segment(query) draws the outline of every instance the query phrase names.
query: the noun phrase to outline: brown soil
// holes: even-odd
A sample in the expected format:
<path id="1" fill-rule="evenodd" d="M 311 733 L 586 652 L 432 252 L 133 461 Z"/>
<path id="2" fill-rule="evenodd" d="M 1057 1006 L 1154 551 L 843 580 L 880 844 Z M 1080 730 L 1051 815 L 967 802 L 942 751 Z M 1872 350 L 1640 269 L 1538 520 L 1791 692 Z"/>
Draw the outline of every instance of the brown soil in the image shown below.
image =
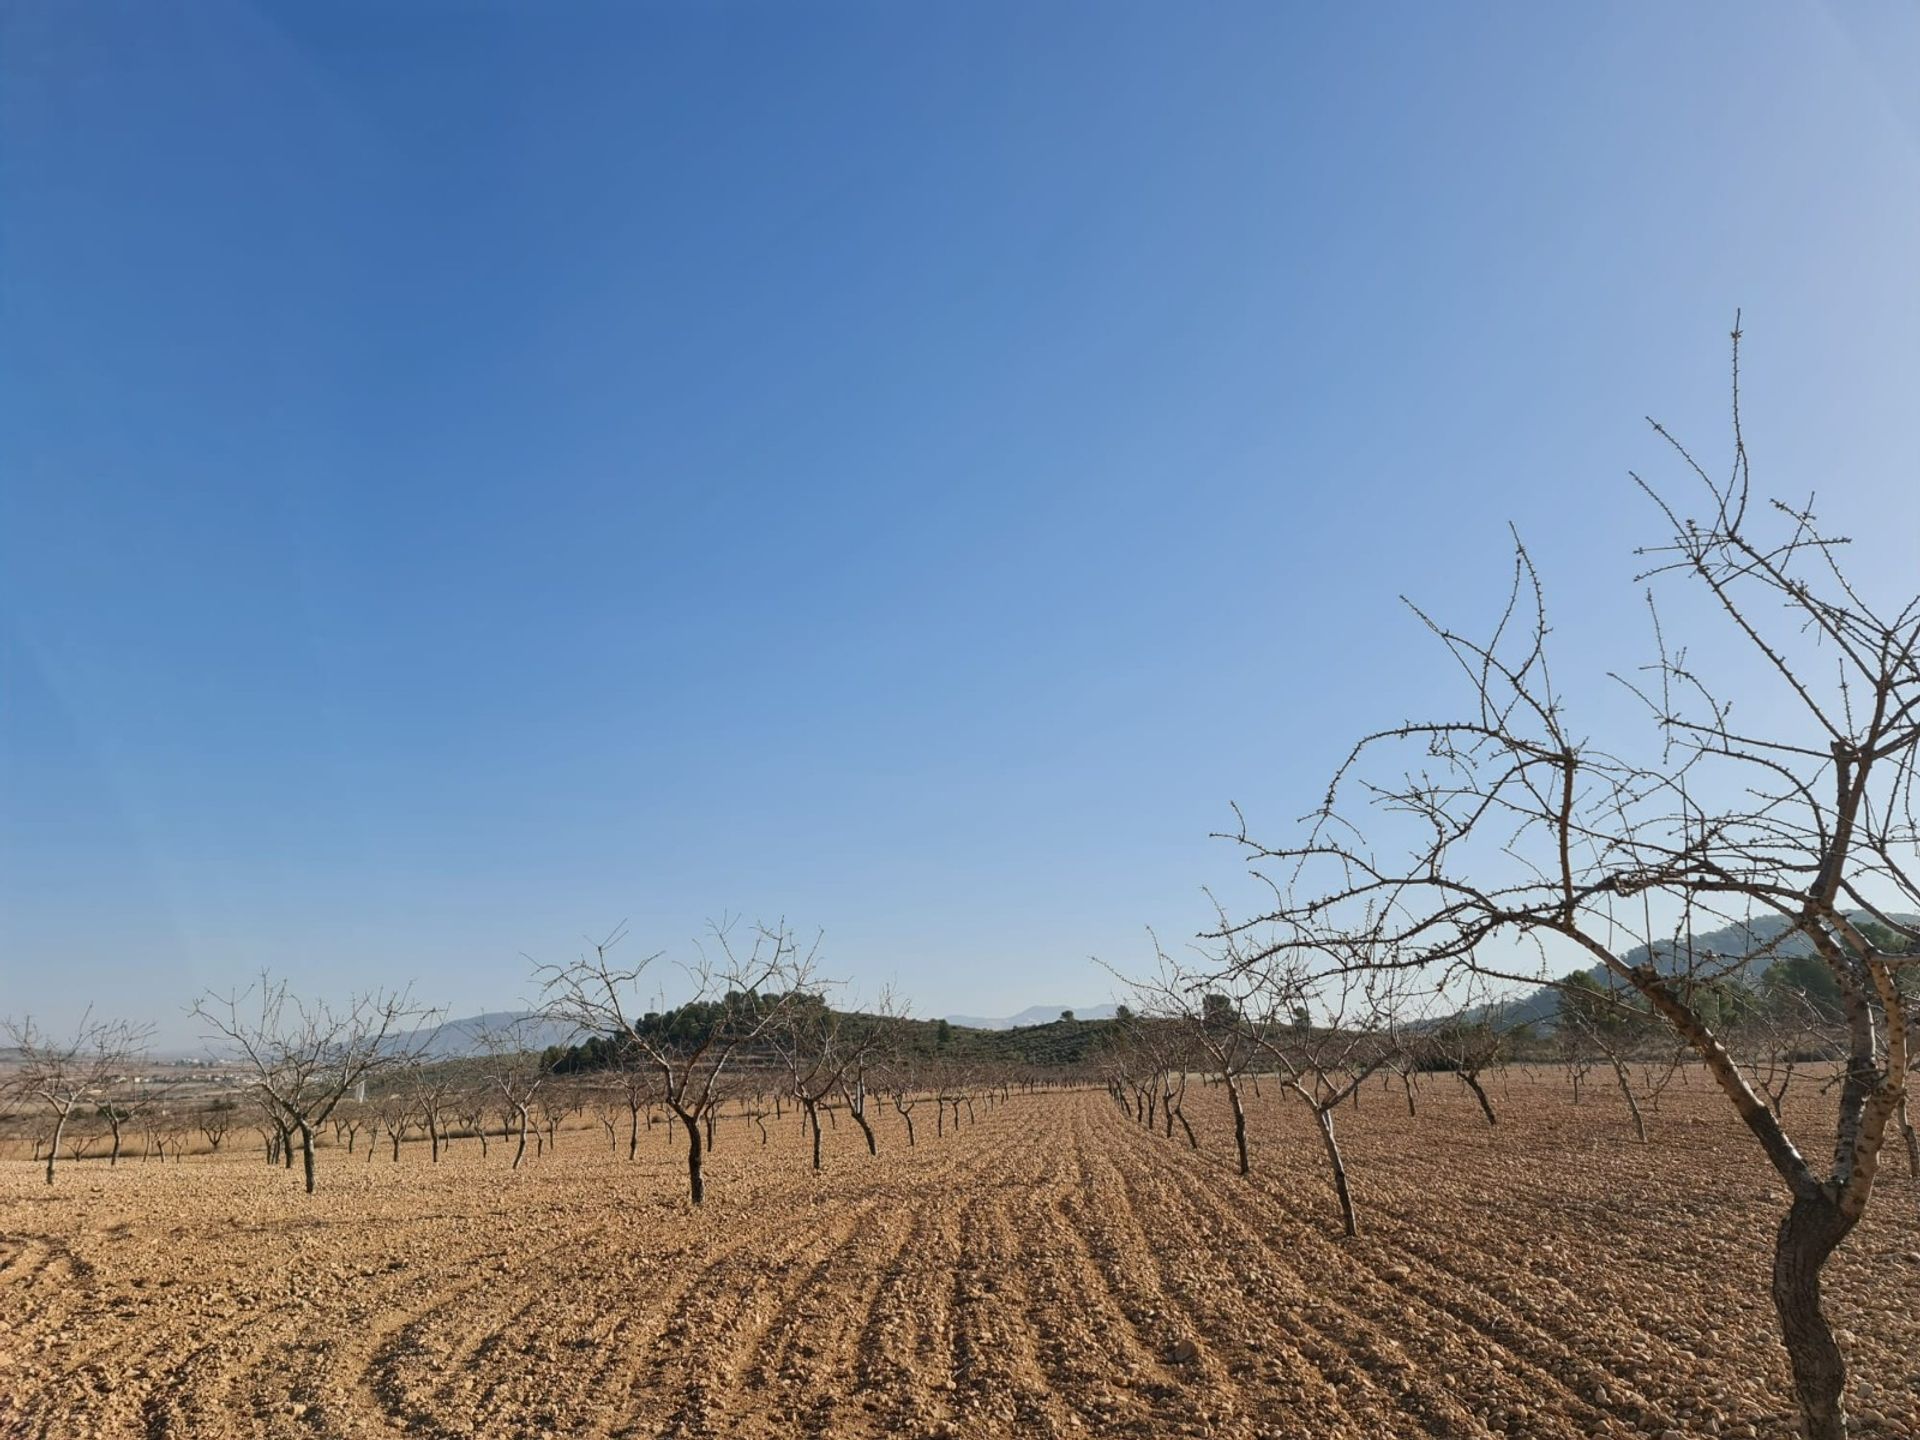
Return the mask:
<path id="1" fill-rule="evenodd" d="M 1099 1091 L 1018 1097 L 939 1139 L 924 1106 L 915 1150 L 889 1110 L 872 1160 L 843 1116 L 822 1175 L 809 1173 L 799 1127 L 782 1121 L 765 1150 L 747 1121 L 724 1122 L 703 1210 L 684 1203 L 677 1139 L 656 1127 L 635 1165 L 609 1154 L 601 1131 L 565 1131 L 559 1151 L 515 1174 L 465 1140 L 437 1168 L 413 1145 L 399 1164 L 324 1151 L 318 1197 L 250 1150 L 179 1164 L 69 1165 L 49 1192 L 26 1161 L 0 1163 L 0 1434 L 42 1437 L 415 1436 L 1387 1436 L 1786 1435 L 1788 1399 L 1764 1278 L 1782 1191 L 1699 1075 L 1651 1114 L 1652 1144 L 1636 1145 L 1619 1101 L 1594 1084 L 1577 1109 L 1558 1078 L 1515 1075 L 1489 1085 L 1502 1120 L 1493 1131 L 1448 1076 L 1427 1077 L 1412 1120 L 1394 1082 L 1340 1112 L 1365 1234 L 1345 1241 L 1311 1128 L 1272 1088 L 1253 1104 L 1254 1180 L 1237 1179 L 1217 1091 L 1189 1100 L 1202 1148 L 1143 1131 Z M 1892 1156 L 1871 1216 L 1829 1269 L 1829 1305 L 1853 1356 L 1851 1402 L 1864 1435 L 1920 1435 L 1920 1238 L 1912 1179 Z"/>

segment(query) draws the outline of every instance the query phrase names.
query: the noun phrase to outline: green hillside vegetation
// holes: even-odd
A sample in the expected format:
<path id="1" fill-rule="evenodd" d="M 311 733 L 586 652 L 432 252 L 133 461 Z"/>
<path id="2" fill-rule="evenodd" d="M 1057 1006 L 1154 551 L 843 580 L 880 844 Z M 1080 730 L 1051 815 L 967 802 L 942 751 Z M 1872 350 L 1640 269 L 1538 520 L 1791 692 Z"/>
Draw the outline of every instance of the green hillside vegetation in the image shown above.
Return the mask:
<path id="1" fill-rule="evenodd" d="M 1691 948 L 1696 954 L 1724 957 L 1727 973 L 1699 983 L 1691 992 L 1702 1005 L 1702 1018 L 1717 1028 L 1740 1016 L 1777 1015 L 1802 1002 L 1824 1017 L 1838 1015 L 1839 986 L 1804 936 L 1787 934 L 1788 923 L 1777 917 L 1764 917 L 1693 937 Z M 1603 966 L 1595 965 L 1483 1011 L 1503 1029 L 1554 1028 L 1570 987 L 1588 1004 L 1587 992 L 1594 991 L 1602 1003 L 1644 1009 L 1644 1002 Z M 1679 973 L 1686 964 L 1680 948 L 1665 942 L 1657 947 L 1638 946 L 1621 957 L 1628 966 L 1651 964 L 1665 974 Z M 1907 949 L 1903 936 L 1858 912 L 1849 918 L 1882 950 L 1895 954 Z M 1899 971 L 1902 987 L 1920 991 L 1920 975 Z M 1894 917 L 1901 925 L 1920 925 L 1920 917 L 1901 915 Z"/>
<path id="2" fill-rule="evenodd" d="M 924 1020 L 851 1012 L 838 1013 L 842 1028 L 858 1031 L 871 1027 L 886 1032 L 888 1047 L 902 1058 L 993 1065 L 1011 1064 L 1041 1068 L 1075 1066 L 1094 1058 L 1118 1041 L 1123 1019 L 1077 1020 L 1068 1012 L 1053 1022 L 1002 1030 L 956 1026 L 944 1019 Z M 716 1024 L 756 1012 L 746 997 L 734 996 L 722 1001 L 690 1004 L 671 1011 L 647 1014 L 636 1024 L 641 1033 L 683 1043 L 694 1042 Z M 547 1047 L 541 1059 L 554 1074 L 585 1073 L 621 1067 L 626 1062 L 628 1045 L 615 1037 L 595 1037 L 575 1045 Z M 819 996 L 799 997 L 804 1005 L 818 1008 L 823 1017 L 832 1013 Z"/>

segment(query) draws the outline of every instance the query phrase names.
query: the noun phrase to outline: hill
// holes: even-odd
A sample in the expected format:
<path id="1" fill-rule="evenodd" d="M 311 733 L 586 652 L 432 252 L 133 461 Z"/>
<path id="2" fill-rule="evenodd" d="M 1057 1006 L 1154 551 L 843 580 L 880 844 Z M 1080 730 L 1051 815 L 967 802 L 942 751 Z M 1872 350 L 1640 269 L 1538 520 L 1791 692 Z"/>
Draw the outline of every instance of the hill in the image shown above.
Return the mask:
<path id="1" fill-rule="evenodd" d="M 575 1037 L 571 1026 L 541 1016 L 536 1012 L 489 1012 L 452 1020 L 411 1032 L 399 1044 L 409 1050 L 417 1046 L 426 1059 L 453 1059 L 470 1057 L 484 1052 L 483 1037 L 489 1032 L 514 1034 L 517 1041 L 531 1051 L 569 1043 Z"/>
<path id="2" fill-rule="evenodd" d="M 1690 947 L 1669 940 L 1654 946 L 1640 945 L 1621 956 L 1625 964 L 1636 967 L 1650 962 L 1659 973 L 1674 974 L 1686 966 L 1689 950 L 1693 956 L 1714 955 L 1725 961 L 1739 961 L 1731 972 L 1748 984 L 1757 984 L 1767 968 L 1776 961 L 1813 954 L 1812 944 L 1801 934 L 1786 934 L 1792 927 L 1782 917 L 1765 916 L 1691 937 Z M 1542 985 L 1523 996 L 1493 1007 L 1497 1022 L 1504 1027 L 1538 1024 L 1552 1025 L 1559 1012 L 1559 991 L 1551 985 Z M 1583 973 L 1605 984 L 1606 967 L 1597 963 Z M 1892 917 L 1901 924 L 1920 925 L 1920 917 L 1897 913 Z"/>

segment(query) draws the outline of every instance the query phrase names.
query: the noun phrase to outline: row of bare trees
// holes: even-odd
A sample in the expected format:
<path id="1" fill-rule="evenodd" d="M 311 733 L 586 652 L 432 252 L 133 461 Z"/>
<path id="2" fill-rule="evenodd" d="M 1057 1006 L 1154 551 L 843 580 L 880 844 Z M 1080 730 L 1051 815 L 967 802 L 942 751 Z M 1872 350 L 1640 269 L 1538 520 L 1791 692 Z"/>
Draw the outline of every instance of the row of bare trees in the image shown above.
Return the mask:
<path id="1" fill-rule="evenodd" d="M 369 1161 L 382 1135 L 395 1161 L 409 1135 L 423 1138 L 434 1163 L 455 1136 L 475 1138 L 486 1157 L 490 1132 L 511 1145 L 511 1168 L 552 1143 L 563 1120 L 591 1106 L 615 1150 L 623 1111 L 629 1159 L 658 1113 L 683 1134 L 689 1197 L 697 1205 L 705 1196 L 704 1160 L 728 1102 L 761 1133 L 789 1107 L 811 1133 L 812 1165 L 823 1165 L 822 1127 L 848 1117 L 870 1155 L 879 1153 L 873 1106 L 886 1106 L 917 1145 L 916 1110 L 930 1104 L 937 1136 L 971 1118 L 975 1100 L 993 1092 L 985 1076 L 958 1064 L 930 1064 L 902 1043 L 902 1013 L 888 993 L 858 1014 L 830 1004 L 844 987 L 822 976 L 819 938 L 804 944 L 785 923 L 747 927 L 721 921 L 686 966 L 667 966 L 658 952 L 623 963 L 616 953 L 626 934 L 619 928 L 572 962 L 535 967 L 541 1006 L 509 1023 L 483 1027 L 432 1050 L 435 1014 L 416 1004 L 409 989 L 373 991 L 338 1005 L 296 994 L 286 979 L 264 974 L 244 990 L 204 995 L 191 1007 L 219 1051 L 223 1090 L 177 1108 L 156 1104 L 164 1088 L 140 1083 L 147 1031 L 85 1020 L 72 1037 L 52 1042 L 30 1020 L 7 1028 L 17 1056 L 7 1097 L 38 1101 L 53 1121 L 44 1143 L 49 1184 L 63 1143 L 76 1159 L 91 1150 L 95 1132 L 79 1118 L 106 1117 L 117 1158 L 120 1128 L 136 1114 L 166 1115 L 173 1131 L 195 1124 L 213 1152 L 238 1124 L 255 1130 L 268 1163 L 292 1168 L 297 1154 L 308 1193 L 318 1184 L 317 1152 L 326 1134 L 355 1154 L 364 1131 Z M 587 1044 L 593 1063 L 582 1063 L 580 1050 L 538 1044 L 557 1029 Z M 660 998 L 669 984 L 686 997 L 670 1008 Z"/>
<path id="2" fill-rule="evenodd" d="M 90 1112 L 104 1120 L 112 1137 L 111 1160 L 118 1162 L 124 1125 L 144 1111 L 144 1098 L 126 1094 L 150 1032 L 129 1022 L 96 1018 L 89 1010 L 69 1033 L 51 1034 L 29 1017 L 21 1021 L 0 1021 L 0 1028 L 14 1054 L 12 1068 L 0 1093 L 0 1109 L 18 1105 L 38 1109 L 50 1122 L 50 1132 L 36 1142 L 36 1157 L 44 1154 L 46 1184 L 54 1184 L 58 1155 L 71 1127 L 86 1120 Z M 76 1160 L 94 1143 L 97 1131 L 80 1127 L 74 1138 Z"/>

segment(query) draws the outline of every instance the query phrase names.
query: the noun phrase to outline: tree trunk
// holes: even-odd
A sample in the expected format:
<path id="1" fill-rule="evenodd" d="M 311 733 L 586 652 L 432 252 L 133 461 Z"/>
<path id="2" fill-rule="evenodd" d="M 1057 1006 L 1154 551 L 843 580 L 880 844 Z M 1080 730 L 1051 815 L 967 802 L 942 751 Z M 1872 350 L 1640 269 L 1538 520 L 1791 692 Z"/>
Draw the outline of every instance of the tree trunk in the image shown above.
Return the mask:
<path id="1" fill-rule="evenodd" d="M 111 1133 L 110 1168 L 117 1166 L 117 1159 L 121 1149 L 121 1120 L 112 1107 L 108 1106 L 108 1116 Z"/>
<path id="2" fill-rule="evenodd" d="M 56 1125 L 46 1159 L 45 1182 L 49 1187 L 55 1183 L 55 1161 L 67 1117 L 66 1112 L 60 1112 L 56 1120 Z"/>
<path id="3" fill-rule="evenodd" d="M 301 1140 L 305 1192 L 311 1195 L 316 1189 L 314 1136 L 311 1125 L 302 1120 L 299 1125 Z"/>
<path id="4" fill-rule="evenodd" d="M 1497 1126 L 1497 1119 L 1488 1097 L 1475 1074 L 1462 1070 L 1456 1072 L 1476 1098 L 1490 1126 Z"/>
<path id="5" fill-rule="evenodd" d="M 630 1126 L 627 1158 L 630 1163 L 636 1159 L 639 1133 L 639 1107 L 630 1105 Z"/>
<path id="6" fill-rule="evenodd" d="M 680 1116 L 688 1136 L 688 1168 L 691 1202 L 695 1205 L 701 1204 L 704 1198 L 701 1133 L 698 1117 L 681 1112 Z"/>
<path id="7" fill-rule="evenodd" d="M 1250 1169 L 1246 1137 L 1246 1119 L 1237 1081 L 1232 1077 L 1227 1077 L 1226 1082 L 1234 1125 L 1234 1135 L 1238 1159 L 1238 1173 L 1244 1177 L 1250 1175 Z"/>
<path id="8" fill-rule="evenodd" d="M 522 1107 L 517 1110 L 518 1126 L 518 1142 L 511 1169 L 517 1170 L 522 1162 L 527 1142 L 529 1118 L 527 1110 Z"/>
<path id="9" fill-rule="evenodd" d="M 1638 1142 L 1642 1144 L 1647 1143 L 1647 1134 L 1643 1117 L 1635 1096 L 1626 1067 L 1615 1060 L 1614 1065 L 1617 1082 L 1630 1112 Z"/>
<path id="10" fill-rule="evenodd" d="M 851 1108 L 850 1112 L 863 1133 L 870 1156 L 877 1156 L 877 1145 L 873 1129 L 865 1117 L 862 1108 Z"/>
<path id="11" fill-rule="evenodd" d="M 803 1101 L 806 1117 L 811 1129 L 811 1142 L 812 1168 L 816 1171 L 822 1170 L 822 1139 L 817 1107 L 812 1101 Z"/>
<path id="12" fill-rule="evenodd" d="M 1797 1198 L 1782 1221 L 1776 1236 L 1772 1291 L 1792 1374 L 1793 1386 L 1807 1440 L 1845 1440 L 1846 1425 L 1843 1401 L 1845 1361 L 1821 1308 L 1820 1275 L 1825 1262 L 1855 1223 L 1842 1214 L 1837 1204 L 1823 1194 L 1813 1198 Z"/>
<path id="13" fill-rule="evenodd" d="M 1314 1111 L 1328 1159 L 1341 1208 L 1345 1234 L 1349 1237 L 1357 1237 L 1357 1220 L 1343 1159 L 1335 1136 L 1332 1112 L 1329 1108 L 1315 1106 Z"/>

